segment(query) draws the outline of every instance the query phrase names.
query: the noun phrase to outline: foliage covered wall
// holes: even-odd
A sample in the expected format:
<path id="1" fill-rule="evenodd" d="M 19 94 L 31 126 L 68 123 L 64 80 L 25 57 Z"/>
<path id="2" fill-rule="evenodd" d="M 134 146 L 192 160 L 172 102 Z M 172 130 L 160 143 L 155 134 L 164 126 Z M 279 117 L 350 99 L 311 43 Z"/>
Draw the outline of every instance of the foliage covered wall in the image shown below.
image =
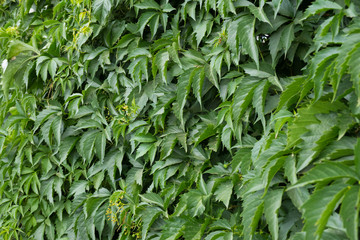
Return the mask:
<path id="1" fill-rule="evenodd" d="M 2 0 L 0 8 L 0 59 L 2 63 L 0 101 L 0 238 L 5 239 L 186 239 L 224 240 L 237 239 L 306 239 L 358 239 L 360 192 L 360 143 L 359 139 L 360 92 L 360 2 L 348 0 L 235 0 L 162 1 L 114 0 Z"/>

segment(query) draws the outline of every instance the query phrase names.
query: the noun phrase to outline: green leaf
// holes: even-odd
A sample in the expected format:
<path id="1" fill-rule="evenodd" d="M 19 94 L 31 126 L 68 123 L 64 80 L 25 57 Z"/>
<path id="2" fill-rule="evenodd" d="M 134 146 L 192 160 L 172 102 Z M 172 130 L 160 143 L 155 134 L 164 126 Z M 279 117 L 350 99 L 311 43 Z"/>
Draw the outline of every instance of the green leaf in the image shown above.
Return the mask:
<path id="1" fill-rule="evenodd" d="M 208 196 L 204 195 L 199 191 L 193 190 L 195 191 L 191 191 L 186 195 L 188 195 L 187 202 L 187 208 L 191 216 L 194 217 L 199 216 L 203 214 L 205 210 L 205 205 L 207 197 Z"/>
<path id="2" fill-rule="evenodd" d="M 86 189 L 88 185 L 88 182 L 84 180 L 79 180 L 77 181 L 72 184 L 70 188 L 69 195 L 70 196 L 74 195 L 75 197 L 85 192 Z"/>
<path id="3" fill-rule="evenodd" d="M 305 222 L 304 226 L 304 230 L 306 233 L 306 239 L 320 239 L 328 220 L 340 198 L 341 198 L 348 189 L 347 185 L 343 184 L 336 184 L 328 186 L 316 191 L 312 194 L 307 202 L 303 205 Z"/>
<path id="4" fill-rule="evenodd" d="M 217 201 L 222 201 L 226 207 L 227 209 L 229 206 L 229 204 L 232 192 L 233 186 L 233 184 L 231 180 L 227 180 L 227 181 L 220 183 L 219 185 L 214 193 L 215 197 Z"/>
<path id="5" fill-rule="evenodd" d="M 141 15 L 138 22 L 138 30 L 140 33 L 142 37 L 144 30 L 146 26 L 154 16 L 156 16 L 159 14 L 156 12 L 148 11 L 141 14 Z"/>
<path id="6" fill-rule="evenodd" d="M 99 21 L 101 25 L 104 25 L 107 18 L 109 14 L 112 7 L 111 1 L 109 0 L 95 0 L 92 4 L 92 8 L 93 12 L 92 12 L 95 17 L 97 21 Z"/>
<path id="7" fill-rule="evenodd" d="M 259 66 L 258 48 L 257 46 L 254 33 L 255 31 L 255 18 L 249 15 L 245 15 L 245 16 L 240 17 L 239 21 L 238 30 L 239 37 L 240 43 L 242 46 L 250 56 L 255 62 L 258 68 Z"/>
<path id="8" fill-rule="evenodd" d="M 97 137 L 99 133 L 99 131 L 95 130 L 92 130 L 88 131 L 81 137 L 79 145 L 80 154 L 81 154 L 83 158 L 89 162 L 92 160 L 93 152 L 94 154 L 95 142 Z"/>
<path id="9" fill-rule="evenodd" d="M 24 56 L 19 56 L 14 60 L 9 61 L 8 66 L 7 66 L 5 71 L 2 76 L 2 90 L 5 97 L 5 99 L 7 99 L 9 94 L 9 90 L 11 86 L 11 83 L 13 83 L 15 74 L 21 70 L 28 62 L 31 58 L 32 57 Z"/>
<path id="10" fill-rule="evenodd" d="M 140 196 L 144 202 L 147 202 L 151 204 L 155 204 L 161 207 L 162 208 L 164 207 L 164 203 L 163 199 L 157 194 L 152 192 L 151 193 L 147 193 L 140 195 Z"/>
<path id="11" fill-rule="evenodd" d="M 36 131 L 40 125 L 44 123 L 47 119 L 54 114 L 58 113 L 59 111 L 59 109 L 55 108 L 46 108 L 37 115 L 34 125 L 34 130 L 32 131 Z"/>
<path id="12" fill-rule="evenodd" d="M 57 64 L 55 60 L 51 59 L 48 63 L 48 67 L 49 73 L 52 79 L 56 78 L 55 77 L 56 72 L 57 68 Z"/>
<path id="13" fill-rule="evenodd" d="M 141 230 L 142 235 L 142 239 L 146 239 L 147 234 L 151 226 L 156 220 L 160 215 L 162 212 L 162 210 L 156 207 L 147 207 L 142 214 L 142 222 L 143 220 L 142 228 L 142 232 Z"/>
<path id="14" fill-rule="evenodd" d="M 351 240 L 355 240 L 358 239 L 358 228 L 359 212 L 360 192 L 360 187 L 358 186 L 352 186 L 350 190 L 345 193 L 340 210 L 340 215 L 343 221 L 344 226 L 346 230 L 348 236 Z"/>
<path id="15" fill-rule="evenodd" d="M 295 37 L 294 34 L 294 24 L 292 23 L 290 24 L 288 24 L 283 30 L 281 35 L 281 39 L 283 47 L 285 50 L 285 57 Z"/>
<path id="16" fill-rule="evenodd" d="M 85 218 L 94 217 L 96 213 L 99 208 L 107 199 L 106 197 L 91 197 L 87 199 L 84 205 L 84 210 Z"/>
<path id="17" fill-rule="evenodd" d="M 357 138 L 357 140 L 354 151 L 355 155 L 354 158 L 355 168 L 357 173 L 360 173 L 360 138 Z"/>
<path id="18" fill-rule="evenodd" d="M 192 218 L 189 218 L 185 224 L 184 236 L 185 240 L 200 240 L 207 224 L 203 224 L 200 222 Z"/>
<path id="19" fill-rule="evenodd" d="M 192 77 L 192 86 L 193 92 L 196 98 L 200 105 L 202 105 L 202 92 L 205 76 L 205 69 L 203 68 L 195 68 L 192 72 L 190 76 L 191 79 Z"/>
<path id="20" fill-rule="evenodd" d="M 161 76 L 164 83 L 167 83 L 167 65 L 170 58 L 169 59 L 169 54 L 167 50 L 165 49 L 161 50 L 155 55 L 155 63 L 158 69 L 160 69 Z M 155 74 L 154 75 L 155 77 Z"/>
<path id="21" fill-rule="evenodd" d="M 243 78 L 241 82 L 242 84 L 240 85 L 235 93 L 233 102 L 234 102 L 232 109 L 233 109 L 233 113 L 234 119 L 235 121 L 239 121 L 242 116 L 250 103 L 252 99 L 254 92 L 256 88 L 259 84 L 260 83 L 258 78 L 248 77 L 244 78 Z"/>
<path id="22" fill-rule="evenodd" d="M 183 112 L 185 106 L 186 100 L 190 92 L 192 81 L 191 83 L 190 72 L 188 71 L 184 73 L 178 78 L 177 91 L 177 95 L 176 99 L 178 104 L 178 108 L 179 112 L 178 113 L 179 119 L 181 123 L 182 128 L 184 129 L 184 125 Z"/>
<path id="23" fill-rule="evenodd" d="M 317 165 L 308 172 L 294 185 L 288 188 L 288 190 L 291 189 L 298 187 L 307 185 L 307 184 L 331 180 L 335 180 L 339 178 L 348 178 L 353 179 L 359 181 L 359 176 L 353 169 L 346 165 L 340 162 L 328 162 Z"/>
<path id="24" fill-rule="evenodd" d="M 143 9 L 149 9 L 160 10 L 160 7 L 158 3 L 153 0 L 148 0 L 144 1 L 140 3 L 138 3 L 134 5 L 136 8 Z"/>
<path id="25" fill-rule="evenodd" d="M 162 226 L 162 233 L 160 239 L 161 240 L 173 240 L 177 239 L 182 235 L 182 231 L 184 227 L 185 221 L 184 219 L 180 218 L 171 218 L 163 225 Z"/>
<path id="26" fill-rule="evenodd" d="M 205 127 L 206 128 L 201 129 L 200 135 L 198 136 L 196 141 L 194 145 L 195 148 L 199 143 L 212 136 L 216 134 L 216 129 L 214 125 L 210 124 Z"/>
<path id="27" fill-rule="evenodd" d="M 10 59 L 19 55 L 20 53 L 28 51 L 31 51 L 35 53 L 40 54 L 38 50 L 32 46 L 25 43 L 21 41 L 17 40 L 12 40 L 8 47 L 7 54 L 7 58 Z"/>
<path id="28" fill-rule="evenodd" d="M 99 132 L 96 137 L 95 142 L 94 141 L 96 153 L 100 161 L 103 162 L 104 160 L 105 155 L 106 141 L 105 133 Z"/>
<path id="29" fill-rule="evenodd" d="M 243 227 L 244 238 L 247 239 L 251 240 L 252 238 L 261 216 L 262 216 L 264 205 L 264 201 L 261 197 L 261 193 L 259 192 L 254 192 L 250 194 L 249 194 L 244 197 L 243 206 L 243 210 L 241 214 L 242 218 L 242 224 L 244 228 Z"/>
<path id="30" fill-rule="evenodd" d="M 327 0 L 317 0 L 311 4 L 306 10 L 302 19 L 303 20 L 309 17 L 322 12 L 335 9 L 337 10 L 341 10 L 342 8 L 340 5 L 335 2 Z"/>
<path id="31" fill-rule="evenodd" d="M 79 139 L 78 137 L 68 137 L 61 141 L 59 148 L 59 159 L 60 163 L 64 162 L 76 144 Z"/>
<path id="32" fill-rule="evenodd" d="M 272 190 L 267 193 L 264 200 L 264 211 L 267 224 L 268 222 L 270 232 L 272 236 L 272 239 L 274 240 L 278 239 L 279 233 L 278 215 L 278 211 L 281 206 L 282 201 L 283 191 L 282 189 L 278 189 L 276 190 Z"/>

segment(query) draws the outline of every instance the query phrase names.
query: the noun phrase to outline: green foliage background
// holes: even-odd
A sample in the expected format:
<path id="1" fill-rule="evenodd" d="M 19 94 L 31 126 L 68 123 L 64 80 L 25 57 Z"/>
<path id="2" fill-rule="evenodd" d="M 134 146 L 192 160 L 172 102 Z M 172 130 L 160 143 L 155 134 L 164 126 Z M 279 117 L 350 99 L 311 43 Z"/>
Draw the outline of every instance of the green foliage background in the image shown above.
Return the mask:
<path id="1" fill-rule="evenodd" d="M 360 143 L 359 139 L 360 90 L 360 2 L 347 0 L 253 0 L 142 1 L 132 0 L 2 0 L 0 8 L 0 59 L 2 63 L 0 104 L 0 238 L 5 239 L 203 239 L 207 240 L 224 239 L 291 239 L 295 240 L 332 239 L 358 239 L 360 192 Z"/>

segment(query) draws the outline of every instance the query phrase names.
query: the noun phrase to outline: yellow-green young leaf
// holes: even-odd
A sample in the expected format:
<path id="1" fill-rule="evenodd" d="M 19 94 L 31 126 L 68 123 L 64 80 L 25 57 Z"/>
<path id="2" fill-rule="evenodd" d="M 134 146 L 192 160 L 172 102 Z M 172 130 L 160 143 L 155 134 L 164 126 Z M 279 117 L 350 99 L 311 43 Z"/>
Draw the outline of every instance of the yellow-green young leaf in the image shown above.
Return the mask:
<path id="1" fill-rule="evenodd" d="M 309 199 L 302 207 L 305 210 L 303 215 L 305 220 L 304 228 L 303 228 L 306 233 L 306 240 L 316 240 L 320 239 L 323 232 L 330 216 L 333 212 L 339 200 L 343 197 L 345 193 L 349 190 L 348 185 L 340 183 L 341 184 L 335 184 L 328 186 L 326 186 L 321 189 L 316 191 L 311 195 Z"/>
<path id="2" fill-rule="evenodd" d="M 343 221 L 344 226 L 346 230 L 347 234 L 350 239 L 350 240 L 354 240 L 358 239 L 358 228 L 359 214 L 360 192 L 360 187 L 357 185 L 353 186 L 351 186 L 351 189 L 345 194 L 340 210 L 340 215 Z"/>
<path id="3" fill-rule="evenodd" d="M 359 174 L 358 174 L 350 167 L 340 162 L 325 162 L 314 167 L 309 171 L 294 185 L 288 188 L 288 190 L 298 187 L 304 186 L 308 184 L 320 182 L 324 181 L 335 180 L 341 178 L 348 178 L 353 179 L 359 181 L 360 179 Z"/>

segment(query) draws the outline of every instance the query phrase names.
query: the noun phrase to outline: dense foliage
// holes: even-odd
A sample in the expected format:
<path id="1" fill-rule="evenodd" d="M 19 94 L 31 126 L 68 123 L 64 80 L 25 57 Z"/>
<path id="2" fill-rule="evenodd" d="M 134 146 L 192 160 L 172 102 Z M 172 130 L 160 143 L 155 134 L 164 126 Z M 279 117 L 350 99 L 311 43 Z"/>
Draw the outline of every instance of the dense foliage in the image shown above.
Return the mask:
<path id="1" fill-rule="evenodd" d="M 358 239 L 360 195 L 360 125 L 360 2 L 348 0 L 234 0 L 165 0 L 161 1 L 147 0 L 2 0 L 0 8 L 0 58 L 2 62 L 0 100 L 0 239 L 186 239 L 227 239 L 307 239 Z"/>

